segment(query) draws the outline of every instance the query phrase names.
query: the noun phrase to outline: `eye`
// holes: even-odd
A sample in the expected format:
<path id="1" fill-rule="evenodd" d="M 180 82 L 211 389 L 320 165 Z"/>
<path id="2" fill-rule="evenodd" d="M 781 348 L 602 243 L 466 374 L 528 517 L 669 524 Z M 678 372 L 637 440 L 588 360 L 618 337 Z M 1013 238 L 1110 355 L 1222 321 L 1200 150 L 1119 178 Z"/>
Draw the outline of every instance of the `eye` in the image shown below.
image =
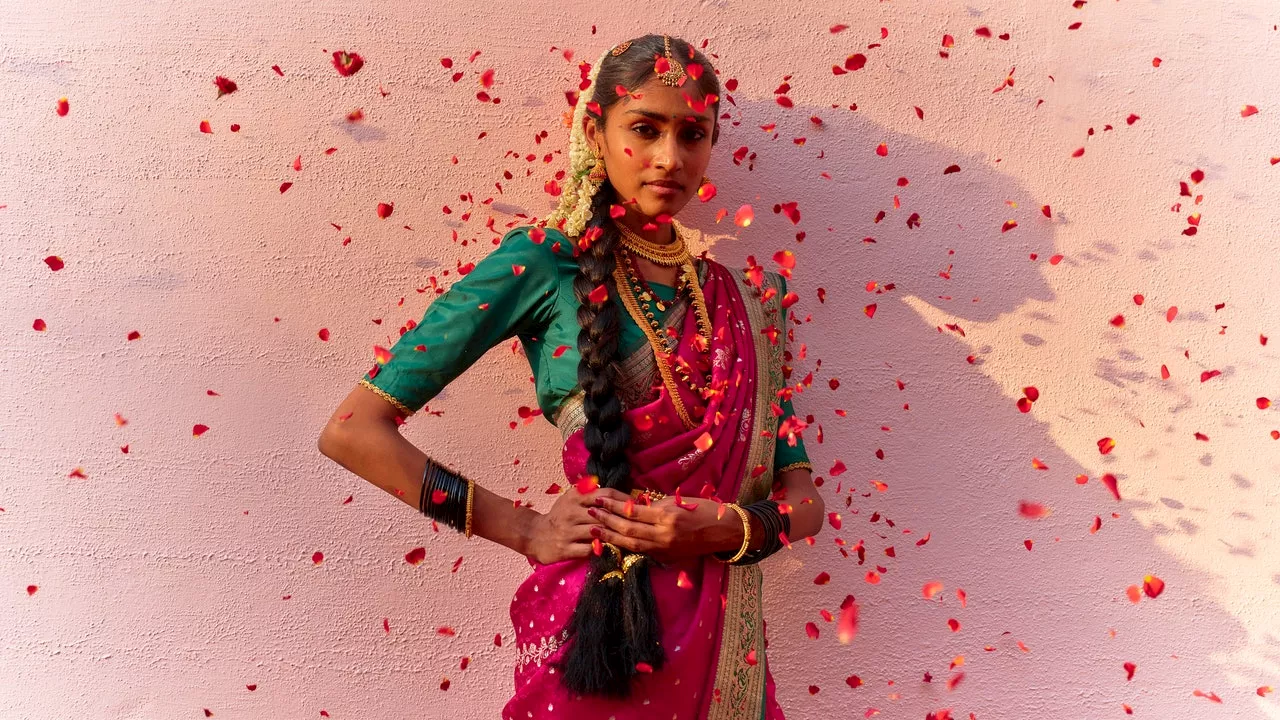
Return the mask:
<path id="1" fill-rule="evenodd" d="M 656 132 L 655 128 L 648 124 L 644 123 L 639 123 L 633 126 L 632 125 L 632 130 L 645 137 L 652 137 L 645 133 L 652 132 Z"/>
<path id="2" fill-rule="evenodd" d="M 699 128 L 692 128 L 690 133 L 686 133 L 686 137 L 691 141 L 695 142 L 699 141 L 705 137 L 706 133 Z"/>

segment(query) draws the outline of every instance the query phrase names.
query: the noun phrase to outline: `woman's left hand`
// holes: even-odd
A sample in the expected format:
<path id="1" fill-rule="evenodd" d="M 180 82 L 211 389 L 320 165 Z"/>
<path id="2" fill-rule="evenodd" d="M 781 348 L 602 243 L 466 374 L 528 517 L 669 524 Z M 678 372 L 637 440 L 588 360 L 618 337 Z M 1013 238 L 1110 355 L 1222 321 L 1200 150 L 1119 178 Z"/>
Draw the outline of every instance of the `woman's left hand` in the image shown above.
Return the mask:
<path id="1" fill-rule="evenodd" d="M 663 563 L 737 548 L 741 544 L 743 531 L 741 518 L 732 508 L 723 507 L 716 500 L 701 498 L 682 498 L 678 505 L 674 496 L 668 496 L 647 505 L 627 494 L 608 488 L 596 488 L 596 507 L 587 511 L 606 527 L 592 529 L 599 539 L 630 551 L 644 553 Z"/>

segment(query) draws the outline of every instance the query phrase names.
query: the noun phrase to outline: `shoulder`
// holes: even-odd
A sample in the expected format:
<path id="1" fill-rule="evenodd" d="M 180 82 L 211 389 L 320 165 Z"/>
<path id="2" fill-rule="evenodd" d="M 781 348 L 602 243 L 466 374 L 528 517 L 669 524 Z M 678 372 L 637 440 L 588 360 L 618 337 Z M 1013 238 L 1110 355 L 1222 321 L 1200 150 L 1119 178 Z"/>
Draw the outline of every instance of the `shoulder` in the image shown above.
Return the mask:
<path id="1" fill-rule="evenodd" d="M 510 244 L 512 248 L 551 259 L 566 259 L 573 260 L 573 243 L 560 231 L 551 227 L 539 227 L 535 225 L 522 225 L 510 229 L 502 237 L 500 246 L 505 247 Z"/>
<path id="2" fill-rule="evenodd" d="M 545 281 L 550 282 L 576 270 L 577 262 L 573 255 L 572 244 L 564 234 L 554 228 L 541 228 L 534 225 L 522 225 L 506 230 L 493 253 L 502 255 L 509 263 L 524 265 L 524 271 Z"/>

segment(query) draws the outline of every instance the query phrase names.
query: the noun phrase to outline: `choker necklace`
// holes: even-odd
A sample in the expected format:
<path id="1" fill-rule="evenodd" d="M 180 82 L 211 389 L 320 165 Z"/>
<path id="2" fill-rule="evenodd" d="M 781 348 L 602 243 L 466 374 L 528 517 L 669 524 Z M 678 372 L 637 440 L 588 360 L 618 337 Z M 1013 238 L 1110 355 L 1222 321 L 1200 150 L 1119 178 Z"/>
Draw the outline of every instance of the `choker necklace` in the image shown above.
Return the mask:
<path id="1" fill-rule="evenodd" d="M 675 240 L 667 244 L 661 244 L 650 241 L 641 236 L 633 230 L 615 219 L 614 222 L 621 235 L 621 244 L 633 253 L 660 266 L 670 267 L 684 265 L 689 259 L 689 253 L 683 238 L 673 222 L 672 227 Z"/>

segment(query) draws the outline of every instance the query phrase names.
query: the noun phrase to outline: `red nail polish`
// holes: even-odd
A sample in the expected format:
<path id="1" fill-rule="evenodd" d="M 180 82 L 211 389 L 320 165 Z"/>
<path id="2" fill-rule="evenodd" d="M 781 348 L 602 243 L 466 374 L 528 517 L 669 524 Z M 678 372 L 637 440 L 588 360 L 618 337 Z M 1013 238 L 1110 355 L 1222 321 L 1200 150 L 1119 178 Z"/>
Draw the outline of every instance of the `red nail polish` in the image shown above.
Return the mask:
<path id="1" fill-rule="evenodd" d="M 593 526 L 590 530 L 591 535 L 594 537 L 599 537 L 600 533 L 600 528 Z"/>
<path id="2" fill-rule="evenodd" d="M 597 517 L 596 509 L 592 508 L 588 508 L 588 514 L 592 517 Z"/>

